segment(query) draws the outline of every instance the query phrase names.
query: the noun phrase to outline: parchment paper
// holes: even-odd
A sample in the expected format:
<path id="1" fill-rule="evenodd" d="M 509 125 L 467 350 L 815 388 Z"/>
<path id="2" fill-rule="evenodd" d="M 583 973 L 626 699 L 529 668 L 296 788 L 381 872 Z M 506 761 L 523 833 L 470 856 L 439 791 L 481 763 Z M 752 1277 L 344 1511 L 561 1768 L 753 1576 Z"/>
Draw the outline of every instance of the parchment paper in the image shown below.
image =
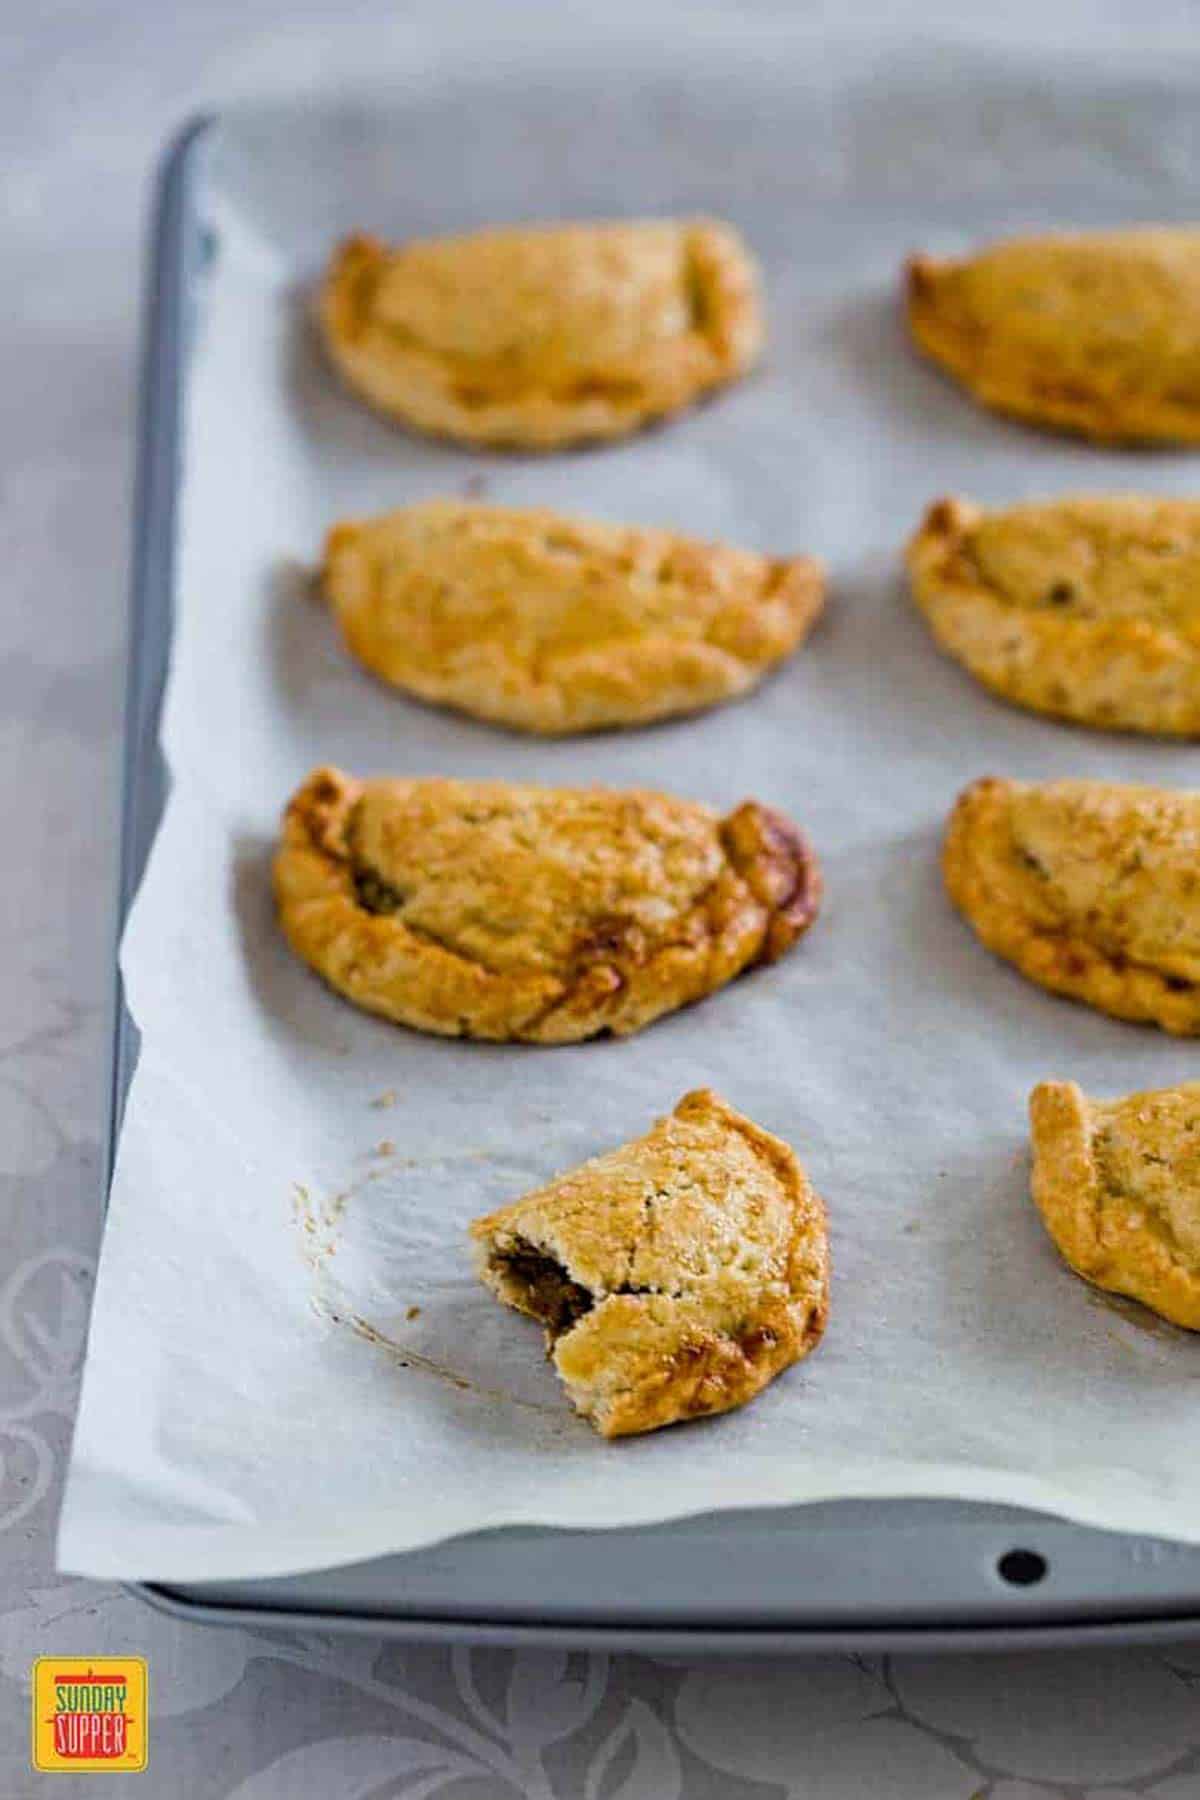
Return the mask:
<path id="1" fill-rule="evenodd" d="M 951 1495 L 1031 1505 L 1097 1524 L 1200 1541 L 1195 1429 L 1200 1345 L 1135 1308 L 1103 1300 L 1062 1267 L 1028 1200 L 1025 1097 L 1038 1078 L 1063 1075 L 1102 1095 L 1196 1075 L 1198 1049 L 1046 996 L 982 950 L 942 896 L 937 862 L 941 823 L 959 787 L 982 772 L 1189 782 L 1196 751 L 1063 729 L 995 703 L 938 653 L 903 591 L 898 550 L 928 500 L 947 490 L 998 502 L 1083 488 L 1194 492 L 1195 457 L 1100 453 L 984 416 L 909 352 L 896 309 L 901 258 L 1021 227 L 1191 215 L 1194 95 L 1174 70 L 1101 71 L 884 50 L 869 64 L 785 35 L 635 55 L 610 49 L 560 65 L 495 47 L 464 68 L 411 71 L 375 98 L 242 107 L 221 126 L 203 197 L 216 240 L 189 384 L 176 638 L 163 738 L 174 788 L 123 948 L 130 1003 L 144 1038 L 108 1218 L 60 1547 L 63 1566 L 95 1575 L 178 1579 L 282 1573 L 415 1546 L 456 1532 L 513 1521 L 612 1526 L 718 1507 L 856 1495 Z M 794 954 L 631 1040 L 548 1051 L 439 1042 L 359 1015 L 289 956 L 273 925 L 268 863 L 281 805 L 312 764 L 330 759 L 350 769 L 658 786 L 727 807 L 753 794 L 802 820 L 822 854 L 829 892 L 823 919 Z M 524 740 L 404 701 L 349 663 L 304 576 L 331 520 L 427 496 L 468 493 L 680 528 L 776 551 L 819 551 L 833 571 L 829 617 L 789 666 L 746 703 L 680 724 L 553 745 Z M 334 385 L 307 323 L 305 288 L 333 236 L 362 225 L 400 236 L 520 216 L 699 211 L 735 218 L 766 263 L 772 332 L 769 362 L 750 382 L 681 420 L 613 449 L 543 459 L 474 455 L 414 440 L 369 416 Z M 630 1136 L 694 1085 L 709 1084 L 796 1146 L 831 1210 L 835 1279 L 827 1342 L 742 1414 L 611 1447 L 570 1415 L 532 1325 L 499 1308 L 473 1279 L 463 1233 L 471 1216 Z"/>

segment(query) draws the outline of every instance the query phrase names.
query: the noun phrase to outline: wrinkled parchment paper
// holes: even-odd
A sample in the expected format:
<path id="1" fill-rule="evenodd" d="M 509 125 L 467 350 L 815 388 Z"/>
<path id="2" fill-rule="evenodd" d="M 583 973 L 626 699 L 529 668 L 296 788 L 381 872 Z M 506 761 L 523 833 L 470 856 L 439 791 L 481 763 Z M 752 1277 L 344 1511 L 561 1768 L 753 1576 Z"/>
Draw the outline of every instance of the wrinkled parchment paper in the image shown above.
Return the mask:
<path id="1" fill-rule="evenodd" d="M 1080 488 L 1195 492 L 1195 456 L 1100 453 L 984 416 L 908 351 L 895 304 L 902 256 L 1025 226 L 1191 216 L 1195 102 L 1174 73 L 881 53 L 870 63 L 788 38 L 632 56 L 611 51 L 549 66 L 527 50 L 404 75 L 371 100 L 243 106 L 224 120 L 201 196 L 216 240 L 189 377 L 176 632 L 163 740 L 175 785 L 122 951 L 131 1005 L 143 1036 L 107 1225 L 59 1554 L 66 1568 L 95 1575 L 179 1579 L 273 1574 L 350 1560 L 505 1521 L 612 1526 L 718 1507 L 854 1495 L 948 1495 L 1026 1504 L 1097 1524 L 1200 1541 L 1198 1342 L 1082 1285 L 1056 1259 L 1028 1199 L 1025 1096 L 1039 1077 L 1070 1076 L 1101 1095 L 1196 1075 L 1200 1050 L 1047 997 L 981 950 L 942 896 L 937 861 L 941 822 L 958 789 L 978 773 L 1192 781 L 1197 751 L 1064 729 L 998 705 L 938 654 L 904 592 L 897 553 L 928 499 L 956 489 L 993 503 Z M 440 1042 L 358 1015 L 290 957 L 273 927 L 268 865 L 280 806 L 311 765 L 329 759 L 353 770 L 657 785 L 725 807 L 753 794 L 802 820 L 823 857 L 829 896 L 820 924 L 788 959 L 630 1041 L 545 1050 Z M 331 520 L 444 492 L 550 505 L 827 557 L 832 605 L 811 643 L 751 701 L 681 724 L 560 744 L 530 742 L 402 700 L 350 664 L 306 579 Z M 304 290 L 332 237 L 359 225 L 401 236 L 521 216 L 710 211 L 736 219 L 766 264 L 773 335 L 763 372 L 687 418 L 614 448 L 545 459 L 468 454 L 412 439 L 365 414 L 330 378 L 308 324 Z M 532 1325 L 499 1308 L 473 1279 L 463 1237 L 469 1217 L 634 1134 L 696 1084 L 710 1084 L 797 1148 L 830 1208 L 836 1275 L 825 1345 L 742 1414 L 611 1447 L 570 1416 Z"/>

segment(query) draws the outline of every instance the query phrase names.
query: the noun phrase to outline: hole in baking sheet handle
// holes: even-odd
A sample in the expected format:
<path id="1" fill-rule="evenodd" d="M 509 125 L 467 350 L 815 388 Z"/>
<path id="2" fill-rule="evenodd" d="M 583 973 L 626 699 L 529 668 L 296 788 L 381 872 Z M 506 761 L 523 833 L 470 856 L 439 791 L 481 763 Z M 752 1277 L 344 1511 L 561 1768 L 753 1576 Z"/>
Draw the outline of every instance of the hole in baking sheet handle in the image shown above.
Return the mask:
<path id="1" fill-rule="evenodd" d="M 997 1573 L 1004 1582 L 1012 1586 L 1025 1587 L 1036 1585 L 1045 1579 L 1049 1566 L 1046 1558 L 1036 1551 L 1015 1547 L 999 1556 L 995 1565 Z"/>

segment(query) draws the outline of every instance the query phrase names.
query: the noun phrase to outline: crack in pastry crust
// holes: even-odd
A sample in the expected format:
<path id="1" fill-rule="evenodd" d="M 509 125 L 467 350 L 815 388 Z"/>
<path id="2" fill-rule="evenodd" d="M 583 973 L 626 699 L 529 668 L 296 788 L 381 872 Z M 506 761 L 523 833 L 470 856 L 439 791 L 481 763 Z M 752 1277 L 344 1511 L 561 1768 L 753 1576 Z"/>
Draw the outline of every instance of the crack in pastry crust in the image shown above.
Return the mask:
<path id="1" fill-rule="evenodd" d="M 1200 1082 L 1135 1094 L 1108 1103 L 1089 1099 L 1074 1082 L 1044 1082 L 1030 1095 L 1034 1200 L 1057 1247 L 1073 1270 L 1095 1285 L 1137 1299 L 1177 1325 L 1200 1331 Z"/>
<path id="2" fill-rule="evenodd" d="M 289 804 L 274 870 L 280 923 L 293 949 L 339 991 L 363 1008 L 424 1031 L 504 1041 L 568 1043 L 606 1032 L 623 1036 L 715 990 L 748 967 L 781 957 L 811 925 L 822 897 L 819 867 L 803 833 L 776 812 L 749 801 L 723 819 L 704 807 L 644 790 L 556 789 L 505 783 L 429 779 L 362 782 L 329 768 L 314 771 Z"/>
<path id="3" fill-rule="evenodd" d="M 335 253 L 320 290 L 319 316 L 329 353 L 346 382 L 376 409 L 427 432 L 471 443 L 541 449 L 618 437 L 680 409 L 745 372 L 757 358 L 764 338 L 756 268 L 737 232 L 722 222 L 699 219 L 508 227 L 388 247 L 368 234 L 351 237 Z"/>
<path id="4" fill-rule="evenodd" d="M 1094 781 L 1062 781 L 1038 785 L 986 777 L 963 791 L 950 818 L 942 865 L 949 895 L 986 946 L 1040 985 L 1123 1019 L 1154 1023 L 1176 1035 L 1200 1035 L 1200 794 Z"/>
<path id="5" fill-rule="evenodd" d="M 741 1406 L 820 1341 L 828 1315 L 829 1259 L 824 1209 L 789 1146 L 746 1119 L 709 1089 L 688 1094 L 643 1137 L 583 1165 L 471 1225 L 481 1278 L 502 1301 L 543 1323 L 549 1354 L 574 1406 L 606 1438 L 626 1435 Z"/>
<path id="6" fill-rule="evenodd" d="M 906 553 L 913 593 L 942 647 L 987 687 L 1009 701 L 1039 712 L 1097 727 L 1179 736 L 1200 736 L 1200 506 L 1198 502 L 1118 496 L 1082 497 L 989 513 L 968 501 L 947 498 L 932 505 Z"/>
<path id="7" fill-rule="evenodd" d="M 1200 442 L 1200 229 L 1150 226 L 1090 234 L 1063 234 L 1003 241 L 965 258 L 941 260 L 920 254 L 909 261 L 906 272 L 907 315 L 915 342 L 984 405 L 1034 423 L 1104 442 Z"/>
<path id="8" fill-rule="evenodd" d="M 667 531 L 609 525 L 538 510 L 438 500 L 332 528 L 323 555 L 322 587 L 352 653 L 381 678 L 432 703 L 450 705 L 494 723 L 547 735 L 648 722 L 701 709 L 745 693 L 796 648 L 822 609 L 824 588 L 822 566 L 809 557 L 772 558 Z"/>

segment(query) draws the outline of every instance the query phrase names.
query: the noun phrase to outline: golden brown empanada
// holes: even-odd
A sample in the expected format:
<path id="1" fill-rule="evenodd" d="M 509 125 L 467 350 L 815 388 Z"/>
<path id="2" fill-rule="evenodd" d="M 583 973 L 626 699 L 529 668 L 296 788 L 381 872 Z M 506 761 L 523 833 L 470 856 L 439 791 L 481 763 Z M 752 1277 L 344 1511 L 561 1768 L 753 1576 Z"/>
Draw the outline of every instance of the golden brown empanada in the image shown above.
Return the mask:
<path id="1" fill-rule="evenodd" d="M 910 328 L 918 345 L 985 405 L 1034 423 L 1108 442 L 1200 442 L 1200 228 L 1147 226 L 1092 233 L 1061 234 L 1005 240 L 959 260 L 915 256 L 907 267 L 907 303 Z"/>
<path id="2" fill-rule="evenodd" d="M 1200 793 L 1085 780 L 1029 784 L 992 778 L 975 782 L 961 794 L 948 825 L 943 869 L 950 896 L 988 948 L 1007 959 L 1037 984 L 1124 1019 L 1152 1022 L 1178 1035 L 1200 1035 Z"/>
<path id="3" fill-rule="evenodd" d="M 995 694 L 1035 711 L 1097 727 L 1178 736 L 1200 735 L 1200 502 L 1113 495 L 1020 505 L 993 513 L 962 499 L 944 499 L 932 506 L 906 552 L 914 596 L 942 646 Z"/>
<path id="4" fill-rule="evenodd" d="M 1200 1082 L 1133 1094 L 1108 1103 L 1088 1098 L 1074 1082 L 1042 1082 L 1030 1096 L 1033 1155 L 1032 1196 L 1057 1247 L 1074 1270 L 1096 1286 L 1133 1297 L 1176 1324 L 1200 1331 Z"/>
<path id="5" fill-rule="evenodd" d="M 501 1300 L 543 1323 L 549 1353 L 574 1407 L 606 1438 L 632 1434 L 742 1406 L 820 1341 L 828 1314 L 829 1260 L 824 1209 L 789 1145 L 756 1126 L 708 1089 L 688 1094 L 643 1137 L 586 1163 L 472 1225 L 482 1279 Z"/>
<path id="6" fill-rule="evenodd" d="M 822 888 L 817 863 L 802 833 L 781 815 L 750 801 L 723 819 L 707 807 L 649 791 L 536 787 L 503 782 L 436 779 L 356 780 L 334 769 L 317 769 L 288 806 L 274 874 L 281 925 L 295 952 L 356 1005 L 415 1028 L 442 1035 L 546 1043 L 571 1043 L 606 1031 L 622 1036 L 720 987 L 746 968 L 781 956 L 814 921 Z"/>
<path id="7" fill-rule="evenodd" d="M 758 357 L 764 334 L 756 268 L 737 232 L 723 222 L 695 219 L 512 226 L 388 247 L 372 236 L 353 236 L 336 252 L 320 292 L 320 318 L 328 351 L 347 383 L 376 409 L 427 432 L 474 444 L 546 449 L 621 436 L 680 409 L 745 372 Z"/>
<path id="8" fill-rule="evenodd" d="M 441 500 L 407 507 L 371 520 L 337 524 L 327 540 L 321 584 L 351 650 L 377 675 L 416 695 L 516 729 L 552 735 L 639 724 L 701 709 L 745 693 L 798 645 L 823 605 L 821 566 L 808 558 L 774 559 L 660 530 L 608 525 L 537 510 Z"/>

